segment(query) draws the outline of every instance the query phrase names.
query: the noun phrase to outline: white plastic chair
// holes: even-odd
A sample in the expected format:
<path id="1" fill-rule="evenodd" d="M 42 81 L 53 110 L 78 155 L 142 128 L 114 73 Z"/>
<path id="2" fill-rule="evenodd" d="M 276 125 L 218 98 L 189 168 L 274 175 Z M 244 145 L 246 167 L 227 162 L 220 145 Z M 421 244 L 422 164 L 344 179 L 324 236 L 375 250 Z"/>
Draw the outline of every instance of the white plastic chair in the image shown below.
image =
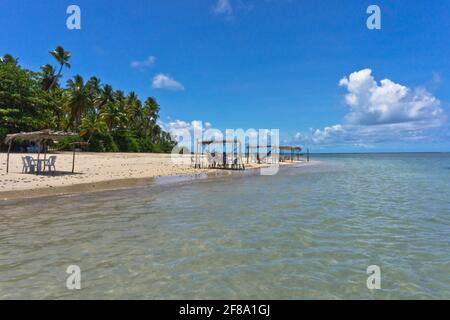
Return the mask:
<path id="1" fill-rule="evenodd" d="M 25 156 L 27 157 L 22 157 L 23 163 L 24 163 L 23 172 L 27 173 L 27 172 L 31 173 L 35 172 L 36 168 L 36 166 L 34 160 L 31 156 Z"/>
<path id="2" fill-rule="evenodd" d="M 44 171 L 47 166 L 50 172 L 51 172 L 53 167 L 53 172 L 56 172 L 56 168 L 55 165 L 57 157 L 55 156 L 50 156 L 46 162 L 44 164 Z"/>
<path id="3" fill-rule="evenodd" d="M 22 173 L 28 173 L 29 170 L 31 170 L 31 167 L 29 166 L 27 161 L 25 157 L 22 157 L 23 166 L 22 171 Z"/>

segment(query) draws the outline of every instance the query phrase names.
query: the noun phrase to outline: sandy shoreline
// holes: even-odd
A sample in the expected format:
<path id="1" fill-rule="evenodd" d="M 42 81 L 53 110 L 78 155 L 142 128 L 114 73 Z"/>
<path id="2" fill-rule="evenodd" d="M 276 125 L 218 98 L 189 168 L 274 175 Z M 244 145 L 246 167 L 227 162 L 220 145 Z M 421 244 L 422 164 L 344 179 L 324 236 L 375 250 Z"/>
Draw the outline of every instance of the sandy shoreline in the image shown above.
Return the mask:
<path id="1" fill-rule="evenodd" d="M 41 175 L 29 174 L 22 174 L 22 162 L 21 157 L 27 154 L 10 154 L 10 172 L 6 175 L 6 153 L 0 153 L 0 200 L 6 200 L 47 196 L 52 195 L 101 191 L 144 186 L 153 184 L 157 178 L 164 177 L 183 176 L 195 178 L 200 175 L 219 175 L 228 172 L 222 170 L 194 169 L 190 164 L 190 156 L 185 157 L 185 164 L 173 163 L 170 154 L 116 153 L 79 153 L 76 157 L 75 175 L 71 173 L 72 165 L 72 153 L 68 152 L 57 153 L 56 167 L 58 172 L 54 175 L 48 174 Z M 251 170 L 263 166 L 251 164 L 246 166 Z"/>

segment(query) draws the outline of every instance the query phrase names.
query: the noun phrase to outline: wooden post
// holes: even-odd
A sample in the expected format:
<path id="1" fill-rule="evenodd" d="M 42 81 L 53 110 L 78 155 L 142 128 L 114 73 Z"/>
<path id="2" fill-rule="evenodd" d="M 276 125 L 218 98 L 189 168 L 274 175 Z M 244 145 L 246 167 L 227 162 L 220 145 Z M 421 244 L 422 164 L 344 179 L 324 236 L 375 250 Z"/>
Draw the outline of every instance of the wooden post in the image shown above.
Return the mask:
<path id="1" fill-rule="evenodd" d="M 196 142 L 195 159 L 195 168 L 201 169 L 202 168 L 203 158 L 203 146 L 202 142 L 198 141 L 200 140 L 198 138 Z"/>
<path id="2" fill-rule="evenodd" d="M 198 164 L 198 168 L 201 169 L 202 167 L 203 162 L 204 150 L 202 141 L 197 140 L 198 147 L 200 151 Z"/>
<path id="3" fill-rule="evenodd" d="M 75 152 L 76 154 L 75 148 L 75 144 L 73 144 L 72 147 L 73 153 L 73 157 L 72 170 L 72 174 L 74 173 L 75 165 Z"/>
<path id="4" fill-rule="evenodd" d="M 260 151 L 259 142 L 259 138 L 258 136 L 258 141 L 256 149 L 257 163 L 259 164 L 261 163 L 260 158 Z"/>
<path id="5" fill-rule="evenodd" d="M 222 153 L 222 158 L 223 168 L 226 169 L 228 165 L 227 160 L 227 149 L 225 140 L 223 140 Z"/>
<path id="6" fill-rule="evenodd" d="M 45 168 L 46 164 L 45 164 L 47 157 L 47 152 L 45 148 L 45 140 L 42 144 L 44 151 L 44 170 L 45 172 Z"/>
<path id="7" fill-rule="evenodd" d="M 249 142 L 247 146 L 246 151 L 247 164 L 249 164 L 250 148 L 250 139 Z"/>
<path id="8" fill-rule="evenodd" d="M 7 164 L 6 173 L 9 173 L 9 165 L 10 153 L 12 142 L 12 140 L 10 140 L 8 149 L 7 158 Z"/>
<path id="9" fill-rule="evenodd" d="M 244 164 L 242 160 L 242 142 L 239 142 L 239 167 L 243 169 L 241 170 L 245 170 L 245 168 Z"/>
<path id="10" fill-rule="evenodd" d="M 40 169 L 40 143 L 37 142 L 38 152 L 38 154 L 36 166 L 36 175 L 39 175 L 40 171 L 39 169 Z"/>
<path id="11" fill-rule="evenodd" d="M 198 138 L 195 142 L 194 147 L 194 168 L 197 168 L 198 158 Z"/>

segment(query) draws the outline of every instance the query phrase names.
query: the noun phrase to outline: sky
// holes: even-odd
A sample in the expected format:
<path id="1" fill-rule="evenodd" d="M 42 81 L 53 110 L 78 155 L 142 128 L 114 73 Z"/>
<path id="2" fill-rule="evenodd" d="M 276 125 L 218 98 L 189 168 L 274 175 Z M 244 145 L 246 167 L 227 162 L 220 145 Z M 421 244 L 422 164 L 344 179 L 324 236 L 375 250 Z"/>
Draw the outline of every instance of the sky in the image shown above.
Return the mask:
<path id="1" fill-rule="evenodd" d="M 450 131 L 448 121 L 450 110 L 450 2 L 446 0 L 422 1 L 304 0 L 70 0 L 31 1 L 27 0 L 0 0 L 0 54 L 9 53 L 19 58 L 20 65 L 37 71 L 41 65 L 54 62 L 48 52 L 60 45 L 72 52 L 71 69 L 64 71 L 64 81 L 78 73 L 86 78 L 94 75 L 118 89 L 137 92 L 141 99 L 153 95 L 161 105 L 161 125 L 166 129 L 198 126 L 201 120 L 203 125 L 221 129 L 279 129 L 282 143 L 301 145 L 320 152 L 450 151 Z M 68 5 L 77 5 L 81 11 L 81 30 L 69 30 L 66 25 Z M 367 26 L 367 7 L 374 4 L 381 9 L 381 29 L 370 30 Z"/>

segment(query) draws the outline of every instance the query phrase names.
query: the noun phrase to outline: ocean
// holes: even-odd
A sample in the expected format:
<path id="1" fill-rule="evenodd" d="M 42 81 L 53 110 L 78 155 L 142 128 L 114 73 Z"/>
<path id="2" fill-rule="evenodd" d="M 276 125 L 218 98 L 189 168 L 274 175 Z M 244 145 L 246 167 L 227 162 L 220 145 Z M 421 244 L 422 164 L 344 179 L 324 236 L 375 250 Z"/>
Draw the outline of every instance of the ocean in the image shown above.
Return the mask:
<path id="1" fill-rule="evenodd" d="M 450 299 L 450 153 L 411 153 L 407 154 L 352 154 L 312 155 L 318 163 L 307 166 L 286 166 L 275 176 L 262 176 L 255 174 L 236 175 L 160 184 L 140 188 L 26 200 L 0 202 L 0 299 L 314 299 Z M 66 285 L 67 269 L 72 264 L 81 269 L 81 290 L 69 290 Z M 379 266 L 381 289 L 368 289 L 368 266 Z"/>

